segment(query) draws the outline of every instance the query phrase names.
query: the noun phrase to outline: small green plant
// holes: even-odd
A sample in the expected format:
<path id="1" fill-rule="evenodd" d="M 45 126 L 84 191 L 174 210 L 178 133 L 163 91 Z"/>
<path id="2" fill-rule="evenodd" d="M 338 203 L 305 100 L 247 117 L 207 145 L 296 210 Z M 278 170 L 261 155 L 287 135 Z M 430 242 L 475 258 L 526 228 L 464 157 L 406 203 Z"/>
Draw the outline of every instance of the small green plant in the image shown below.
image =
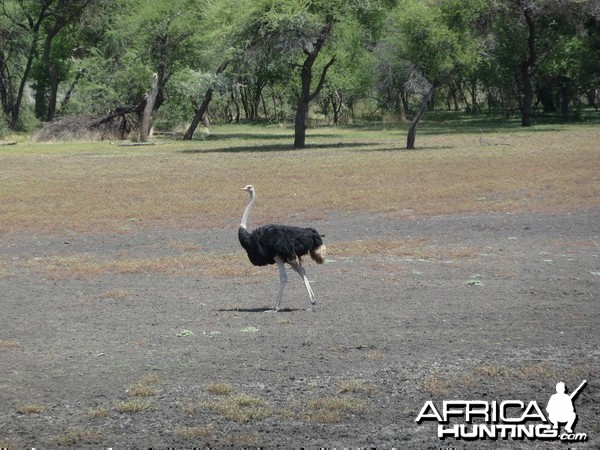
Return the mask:
<path id="1" fill-rule="evenodd" d="M 257 333 L 259 330 L 259 328 L 253 326 L 249 326 L 245 328 L 240 330 L 241 332 L 246 333 Z"/>
<path id="2" fill-rule="evenodd" d="M 182 330 L 181 332 L 177 334 L 177 337 L 187 337 L 196 335 L 192 332 L 193 331 L 188 330 Z"/>
<path id="3" fill-rule="evenodd" d="M 484 286 L 483 280 L 482 282 L 481 280 L 482 276 L 479 274 L 473 274 L 470 278 L 470 279 L 464 282 L 465 285 L 470 286 Z"/>

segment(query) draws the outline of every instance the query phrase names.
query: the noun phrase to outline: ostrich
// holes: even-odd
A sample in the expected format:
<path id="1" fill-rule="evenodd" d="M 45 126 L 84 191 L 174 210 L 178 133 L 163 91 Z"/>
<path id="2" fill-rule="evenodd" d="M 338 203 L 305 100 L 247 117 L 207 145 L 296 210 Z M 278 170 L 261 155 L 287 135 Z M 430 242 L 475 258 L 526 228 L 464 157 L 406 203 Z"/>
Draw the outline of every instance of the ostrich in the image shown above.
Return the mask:
<path id="1" fill-rule="evenodd" d="M 280 283 L 276 301 L 275 311 L 279 311 L 283 294 L 284 285 L 287 280 L 287 274 L 283 263 L 287 263 L 301 276 L 308 294 L 312 309 L 316 304 L 315 296 L 301 264 L 301 257 L 309 253 L 312 259 L 320 265 L 325 261 L 326 248 L 319 233 L 314 228 L 303 228 L 283 225 L 269 224 L 257 228 L 251 232 L 247 231 L 247 223 L 251 209 L 256 199 L 255 189 L 252 185 L 248 185 L 242 189 L 249 193 L 249 200 L 243 215 L 238 232 L 239 241 L 247 253 L 251 263 L 257 266 L 262 266 L 276 263 L 279 269 Z"/>

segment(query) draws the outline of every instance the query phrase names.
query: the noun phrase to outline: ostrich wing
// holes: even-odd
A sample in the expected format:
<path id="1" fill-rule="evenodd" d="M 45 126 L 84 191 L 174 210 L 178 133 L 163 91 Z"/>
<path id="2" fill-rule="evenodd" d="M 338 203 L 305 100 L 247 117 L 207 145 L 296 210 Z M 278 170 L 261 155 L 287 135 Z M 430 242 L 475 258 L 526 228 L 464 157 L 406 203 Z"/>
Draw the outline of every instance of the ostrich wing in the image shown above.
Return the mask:
<path id="1" fill-rule="evenodd" d="M 303 228 L 291 226 L 270 224 L 258 228 L 251 234 L 255 234 L 257 241 L 265 254 L 272 258 L 278 255 L 285 261 L 290 261 L 307 254 L 311 250 L 322 244 L 322 239 L 318 232 L 311 228 Z"/>

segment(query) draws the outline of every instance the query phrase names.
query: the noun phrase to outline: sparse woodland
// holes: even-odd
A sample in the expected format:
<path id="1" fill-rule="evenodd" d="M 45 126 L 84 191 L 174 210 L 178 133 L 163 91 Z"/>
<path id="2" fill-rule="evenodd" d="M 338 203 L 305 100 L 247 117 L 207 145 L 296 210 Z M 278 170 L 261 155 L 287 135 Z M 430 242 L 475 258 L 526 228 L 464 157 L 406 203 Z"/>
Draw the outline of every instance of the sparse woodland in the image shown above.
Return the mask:
<path id="1" fill-rule="evenodd" d="M 0 135 L 18 131 L 36 131 L 43 123 L 59 121 L 91 131 L 125 137 L 145 123 L 155 129 L 180 132 L 184 139 L 192 139 L 200 122 L 269 121 L 295 127 L 294 147 L 303 147 L 305 128 L 325 124 L 345 124 L 362 119 L 411 122 L 407 144 L 411 149 L 418 120 L 430 109 L 458 110 L 507 118 L 519 116 L 523 126 L 534 125 L 537 117 L 552 116 L 566 122 L 580 119 L 586 109 L 597 110 L 600 79 L 600 6 L 596 0 L 227 0 L 0 0 Z"/>

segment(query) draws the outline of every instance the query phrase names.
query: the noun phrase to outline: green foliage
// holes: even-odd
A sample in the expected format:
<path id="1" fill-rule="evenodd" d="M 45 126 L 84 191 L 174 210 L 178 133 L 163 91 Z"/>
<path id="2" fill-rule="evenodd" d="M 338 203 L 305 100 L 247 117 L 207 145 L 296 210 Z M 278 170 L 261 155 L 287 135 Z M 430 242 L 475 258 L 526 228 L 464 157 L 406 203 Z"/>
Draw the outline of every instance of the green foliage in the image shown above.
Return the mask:
<path id="1" fill-rule="evenodd" d="M 532 71 L 535 90 L 546 110 L 551 102 L 573 108 L 580 107 L 584 93 L 596 91 L 600 82 L 600 33 L 593 0 L 562 2 L 547 0 L 326 0 L 127 0 L 61 1 L 3 0 L 0 15 L 0 98 L 5 121 L 12 130 L 38 126 L 33 112 L 44 118 L 52 89 L 57 89 L 57 113 L 62 114 L 103 114 L 119 105 L 137 105 L 148 90 L 151 73 L 158 73 L 160 89 L 157 118 L 162 126 L 174 127 L 190 121 L 208 86 L 215 88 L 209 115 L 226 121 L 240 118 L 288 121 L 293 115 L 300 82 L 298 68 L 318 38 L 328 18 L 333 18 L 333 29 L 314 65 L 314 78 L 318 77 L 325 64 L 335 56 L 337 61 L 330 67 L 319 100 L 322 112 L 331 118 L 332 111 L 348 115 L 359 102 L 370 102 L 375 95 L 381 112 L 392 111 L 410 115 L 422 93 L 435 78 L 443 82 L 435 100 L 477 112 L 486 101 L 489 111 L 500 109 L 507 116 L 520 105 L 518 71 L 527 53 L 527 30 L 522 7 L 530 7 L 536 23 L 538 60 Z M 215 78 L 216 69 L 228 61 L 227 71 Z M 52 34 L 62 17 L 69 22 Z M 48 60 L 44 59 L 45 42 L 49 42 Z M 52 74 L 59 87 L 52 86 Z"/>

